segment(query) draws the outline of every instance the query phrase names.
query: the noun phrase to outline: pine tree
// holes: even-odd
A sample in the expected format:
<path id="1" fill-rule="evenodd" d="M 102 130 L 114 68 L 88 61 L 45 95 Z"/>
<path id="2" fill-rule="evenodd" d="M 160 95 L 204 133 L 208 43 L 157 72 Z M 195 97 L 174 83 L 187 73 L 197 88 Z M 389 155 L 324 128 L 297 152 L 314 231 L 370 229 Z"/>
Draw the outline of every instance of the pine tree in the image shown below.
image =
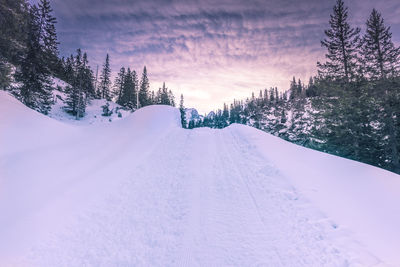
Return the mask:
<path id="1" fill-rule="evenodd" d="M 175 101 L 175 97 L 171 89 L 170 91 L 169 89 L 168 93 L 169 105 L 175 107 L 176 105 Z"/>
<path id="2" fill-rule="evenodd" d="M 378 103 L 375 115 L 381 126 L 378 133 L 379 137 L 376 142 L 381 143 L 382 149 L 381 154 L 385 155 L 384 163 L 390 169 L 400 173 L 400 121 L 398 116 L 400 109 L 400 95 L 399 91 L 400 85 L 398 81 L 400 59 L 400 48 L 396 48 L 392 41 L 392 34 L 389 27 L 385 27 L 384 20 L 379 12 L 373 9 L 366 23 L 367 29 L 363 39 L 362 55 L 366 73 L 370 79 L 374 81 L 374 93 L 371 97 L 375 99 L 373 103 Z M 371 106 L 367 108 L 371 109 Z"/>
<path id="3" fill-rule="evenodd" d="M 126 107 L 130 109 L 132 109 L 134 108 L 135 96 L 135 86 L 132 72 L 131 71 L 129 67 L 125 75 L 123 86 L 123 91 L 121 99 L 121 104 Z"/>
<path id="4" fill-rule="evenodd" d="M 111 100 L 110 85 L 111 87 L 111 72 L 109 60 L 109 54 L 107 54 L 105 63 L 104 63 L 100 79 L 100 85 L 99 89 L 101 94 L 101 98 L 105 99 L 109 101 Z"/>
<path id="5" fill-rule="evenodd" d="M 184 101 L 183 94 L 181 94 L 179 110 L 180 110 L 181 118 L 181 124 L 183 128 L 186 128 L 187 127 L 186 114 L 184 105 Z"/>
<path id="6" fill-rule="evenodd" d="M 392 34 L 389 27 L 384 26 L 384 20 L 379 12 L 374 9 L 366 23 L 367 28 L 363 40 L 362 52 L 363 60 L 368 76 L 373 79 L 385 78 L 389 76 L 395 77 L 399 73 L 400 55 L 400 48 L 395 48 L 395 47 L 392 41 Z"/>
<path id="7" fill-rule="evenodd" d="M 139 97 L 139 106 L 141 107 L 146 106 L 151 104 L 150 100 L 149 87 L 150 89 L 149 81 L 147 76 L 147 72 L 146 65 L 143 70 L 142 77 L 140 82 Z"/>
<path id="8" fill-rule="evenodd" d="M 160 91 L 160 104 L 166 105 L 170 105 L 170 101 L 168 92 L 168 88 L 166 88 L 165 83 L 164 81 L 163 86 Z"/>
<path id="9" fill-rule="evenodd" d="M 39 10 L 36 6 L 32 6 L 29 11 L 26 41 L 26 48 L 23 56 L 21 60 L 20 66 L 15 75 L 16 80 L 22 84 L 19 89 L 18 96 L 24 104 L 46 115 L 51 109 L 52 97 L 52 90 L 49 69 L 43 57 L 43 47 L 41 43 L 43 36 L 41 36 L 40 26 L 40 15 Z"/>
<path id="10" fill-rule="evenodd" d="M 89 64 L 87 57 L 87 53 L 85 52 L 83 53 L 82 62 L 83 67 L 82 70 L 82 88 L 88 98 L 89 97 L 94 98 L 95 96 L 95 90 L 93 82 L 94 81 L 94 77 L 93 72 L 90 67 Z"/>
<path id="11" fill-rule="evenodd" d="M 360 28 L 352 28 L 348 22 L 348 8 L 344 6 L 343 0 L 337 0 L 336 4 L 333 9 L 333 14 L 331 14 L 329 23 L 331 28 L 325 31 L 326 38 L 320 44 L 328 49 L 328 53 L 326 54 L 327 62 L 323 64 L 318 63 L 319 72 L 321 76 L 335 80 L 347 82 L 354 80 L 357 70 L 357 63 L 358 61 L 357 54 L 360 44 L 360 37 L 359 39 Z"/>
<path id="12" fill-rule="evenodd" d="M 139 89 L 139 85 L 138 76 L 135 70 L 133 70 L 132 73 L 133 91 L 133 95 L 132 104 L 133 108 L 137 108 L 138 106 Z"/>
<path id="13" fill-rule="evenodd" d="M 11 67 L 9 63 L 0 60 L 0 90 L 6 90 L 10 87 L 11 81 Z"/>
<path id="14" fill-rule="evenodd" d="M 40 0 L 39 4 L 38 4 L 40 16 L 40 35 L 42 36 L 41 40 L 43 48 L 43 57 L 47 66 L 48 66 L 50 73 L 54 73 L 57 65 L 58 59 L 58 46 L 56 30 L 55 25 L 57 22 L 56 18 L 52 16 L 52 9 L 48 0 Z"/>
<path id="15" fill-rule="evenodd" d="M 292 81 L 291 82 L 290 87 L 289 91 L 290 89 L 290 98 L 291 100 L 297 98 L 298 94 L 298 88 L 295 77 L 294 76 Z"/>
<path id="16" fill-rule="evenodd" d="M 125 73 L 125 69 L 126 68 L 122 67 L 121 68 L 115 79 L 114 84 L 114 92 L 113 94 L 117 104 L 122 105 L 122 99 L 124 88 Z"/>
<path id="17" fill-rule="evenodd" d="M 87 77 L 86 78 L 87 73 L 86 72 L 85 59 L 82 55 L 81 49 L 77 49 L 77 56 L 69 61 L 73 62 L 72 70 L 73 68 L 73 73 L 70 82 L 69 80 L 70 86 L 66 86 L 65 92 L 67 96 L 65 110 L 69 113 L 76 117 L 77 120 L 85 115 L 85 111 L 87 102 L 87 93 L 85 89 L 85 84 Z"/>
<path id="18" fill-rule="evenodd" d="M 2 0 L 0 3 L 0 25 L 2 25 L 0 28 L 0 62 L 2 62 L 0 72 L 5 74 L 8 63 L 11 63 L 15 65 L 19 65 L 25 54 L 24 47 L 26 46 L 27 32 L 29 28 L 30 15 L 29 6 L 26 0 L 8 0 L 6 1 Z M 5 79 L 5 77 L 0 77 L 0 79 Z"/>

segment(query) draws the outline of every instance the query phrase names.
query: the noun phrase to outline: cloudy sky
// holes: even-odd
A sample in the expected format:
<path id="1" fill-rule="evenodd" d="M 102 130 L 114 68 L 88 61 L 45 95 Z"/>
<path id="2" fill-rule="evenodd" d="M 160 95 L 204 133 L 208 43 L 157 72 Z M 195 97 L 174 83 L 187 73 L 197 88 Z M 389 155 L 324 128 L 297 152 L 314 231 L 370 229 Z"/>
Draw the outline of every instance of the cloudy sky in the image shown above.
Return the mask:
<path id="1" fill-rule="evenodd" d="M 123 66 L 130 67 L 141 74 L 144 65 L 147 66 L 152 89 L 158 89 L 164 80 L 177 97 L 183 92 L 186 106 L 195 107 L 202 113 L 220 107 L 226 102 L 247 97 L 254 91 L 275 86 L 286 91 L 293 76 L 306 80 L 316 73 L 316 62 L 324 58 L 324 49 L 320 47 L 320 41 L 323 37 L 323 30 L 328 27 L 329 16 L 335 1 L 331 0 L 208 0 L 202 1 L 148 0 L 142 1 L 130 0 L 52 0 L 51 3 L 58 21 L 57 28 L 61 55 L 67 55 L 80 48 L 88 52 L 90 62 L 94 70 L 103 64 L 106 53 L 110 54 L 112 70 L 114 74 Z M 400 0 L 367 1 L 363 0 L 347 0 L 352 24 L 363 28 L 371 9 L 375 6 L 383 15 L 387 24 L 391 25 L 395 43 L 400 45 Z"/>

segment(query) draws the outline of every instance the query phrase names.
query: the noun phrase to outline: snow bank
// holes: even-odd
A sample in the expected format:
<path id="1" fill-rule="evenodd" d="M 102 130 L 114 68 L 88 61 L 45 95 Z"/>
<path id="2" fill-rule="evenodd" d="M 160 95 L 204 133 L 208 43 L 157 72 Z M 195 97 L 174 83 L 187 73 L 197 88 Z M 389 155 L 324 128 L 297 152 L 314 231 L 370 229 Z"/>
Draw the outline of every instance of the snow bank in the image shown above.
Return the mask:
<path id="1" fill-rule="evenodd" d="M 9 153 L 21 152 L 23 150 L 29 150 L 34 148 L 56 143 L 60 141 L 67 136 L 74 135 L 75 129 L 45 116 L 27 107 L 5 91 L 0 91 L 0 156 L 3 156 Z"/>
<path id="2" fill-rule="evenodd" d="M 290 178 L 294 185 L 317 206 L 337 223 L 339 227 L 347 228 L 355 235 L 358 240 L 387 263 L 391 263 L 395 266 L 400 265 L 400 232 L 399 228 L 400 222 L 400 176 L 376 167 L 298 146 L 253 128 L 235 124 L 229 127 L 238 137 L 255 146 L 264 157 L 274 163 L 283 175 Z"/>

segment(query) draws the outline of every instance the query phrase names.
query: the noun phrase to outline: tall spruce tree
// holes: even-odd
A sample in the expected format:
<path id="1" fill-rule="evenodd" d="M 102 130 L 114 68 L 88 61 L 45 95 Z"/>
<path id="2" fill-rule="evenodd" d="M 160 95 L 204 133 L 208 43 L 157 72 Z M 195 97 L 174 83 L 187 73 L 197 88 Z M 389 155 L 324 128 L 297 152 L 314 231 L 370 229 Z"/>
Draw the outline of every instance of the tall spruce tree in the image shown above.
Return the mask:
<path id="1" fill-rule="evenodd" d="M 100 97 L 109 101 L 111 100 L 111 94 L 110 90 L 111 84 L 111 72 L 109 58 L 109 54 L 107 54 L 105 63 L 104 63 L 100 79 L 100 84 L 99 89 L 100 93 Z"/>
<path id="2" fill-rule="evenodd" d="M 48 0 L 41 0 L 38 4 L 40 16 L 40 35 L 42 36 L 41 40 L 43 49 L 43 58 L 45 61 L 50 73 L 54 74 L 57 67 L 58 61 L 58 46 L 56 30 L 55 24 L 58 23 L 56 19 L 52 14 L 53 11 Z"/>
<path id="3" fill-rule="evenodd" d="M 77 53 L 74 59 L 70 59 L 73 63 L 73 71 L 72 76 L 70 82 L 69 80 L 70 85 L 66 87 L 65 92 L 67 96 L 65 110 L 72 115 L 76 117 L 77 120 L 85 115 L 85 111 L 87 102 L 87 96 L 88 92 L 85 84 L 88 78 L 86 77 L 87 71 L 85 64 L 85 60 L 82 54 L 81 49 L 77 49 Z"/>
<path id="4" fill-rule="evenodd" d="M 52 89 L 49 68 L 44 57 L 44 49 L 42 40 L 45 39 L 41 30 L 40 11 L 34 4 L 29 10 L 27 30 L 25 49 L 24 54 L 21 59 L 20 66 L 17 70 L 15 77 L 16 81 L 21 83 L 17 96 L 21 99 L 21 101 L 29 107 L 35 109 L 44 114 L 46 114 L 51 110 L 52 96 Z"/>
<path id="5" fill-rule="evenodd" d="M 135 85 L 133 77 L 133 73 L 131 72 L 130 68 L 128 68 L 125 77 L 123 87 L 123 93 L 122 100 L 123 106 L 132 109 L 134 108 L 135 97 Z"/>
<path id="6" fill-rule="evenodd" d="M 139 83 L 138 76 L 135 70 L 132 71 L 133 90 L 133 101 L 132 99 L 133 107 L 132 107 L 133 109 L 137 108 L 138 104 L 139 88 Z"/>
<path id="7" fill-rule="evenodd" d="M 120 71 L 119 72 L 115 78 L 114 85 L 114 93 L 113 93 L 116 103 L 122 105 L 122 97 L 124 88 L 124 84 L 125 76 L 126 72 L 125 67 L 121 67 Z"/>
<path id="8" fill-rule="evenodd" d="M 147 76 L 147 72 L 146 65 L 143 70 L 142 77 L 140 82 L 139 95 L 139 106 L 141 107 L 146 106 L 151 104 L 150 100 L 150 96 L 149 89 L 150 88 L 149 81 Z"/>
<path id="9" fill-rule="evenodd" d="M 360 44 L 360 36 L 359 38 L 360 28 L 352 28 L 348 22 L 348 9 L 344 4 L 343 0 L 337 0 L 336 4 L 333 9 L 333 14 L 331 14 L 329 22 L 331 28 L 325 31 L 326 38 L 321 41 L 321 45 L 327 48 L 328 52 L 326 55 L 327 62 L 323 64 L 318 62 L 319 72 L 322 76 L 336 80 L 347 82 L 354 80 L 358 69 L 357 65 L 358 59 L 357 54 Z"/>
<path id="10" fill-rule="evenodd" d="M 179 111 L 180 109 L 181 120 L 181 124 L 183 128 L 186 128 L 187 127 L 186 114 L 184 105 L 184 101 L 183 94 L 181 94 L 180 100 Z"/>
<path id="11" fill-rule="evenodd" d="M 26 40 L 27 28 L 30 19 L 29 12 L 29 5 L 26 0 L 2 0 L 0 3 L 0 25 L 2 25 L 0 28 L 0 61 L 6 63 L 11 63 L 15 65 L 18 65 L 23 57 Z M 5 65 L 1 67 L 5 67 Z"/>
<path id="12" fill-rule="evenodd" d="M 380 151 L 388 168 L 396 172 L 400 172 L 400 122 L 398 114 L 400 114 L 400 84 L 398 78 L 399 74 L 400 54 L 400 48 L 395 47 L 392 40 L 392 34 L 389 27 L 385 26 L 384 21 L 381 15 L 377 10 L 373 9 L 366 23 L 367 29 L 363 39 L 362 55 L 366 73 L 369 78 L 373 81 L 373 103 L 377 104 L 375 110 L 375 119 L 380 122 L 380 126 L 377 139 L 374 143 L 380 143 L 383 149 Z"/>
<path id="13" fill-rule="evenodd" d="M 399 73 L 400 55 L 400 48 L 395 47 L 392 41 L 392 34 L 390 31 L 390 27 L 385 27 L 384 20 L 381 15 L 377 10 L 373 9 L 366 23 L 367 28 L 363 40 L 362 52 L 363 62 L 365 65 L 365 70 L 369 78 L 376 79 L 385 78 L 389 76 L 395 77 Z"/>
<path id="14" fill-rule="evenodd" d="M 170 101 L 168 92 L 168 88 L 165 86 L 165 82 L 164 81 L 163 86 L 160 91 L 160 104 L 166 105 L 170 105 L 171 104 Z"/>
<path id="15" fill-rule="evenodd" d="M 90 67 L 86 52 L 83 53 L 82 62 L 83 67 L 82 72 L 83 70 L 82 79 L 82 88 L 88 98 L 94 98 L 95 96 L 95 90 L 93 80 L 94 82 L 94 77 L 93 72 Z"/>

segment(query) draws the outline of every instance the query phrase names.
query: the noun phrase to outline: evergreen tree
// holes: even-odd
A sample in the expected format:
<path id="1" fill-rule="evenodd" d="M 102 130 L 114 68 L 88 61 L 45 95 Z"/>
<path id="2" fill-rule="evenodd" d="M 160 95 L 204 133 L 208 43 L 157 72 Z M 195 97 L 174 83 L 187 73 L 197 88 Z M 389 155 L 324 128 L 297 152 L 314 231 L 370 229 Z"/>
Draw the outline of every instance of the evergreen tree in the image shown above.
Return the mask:
<path id="1" fill-rule="evenodd" d="M 395 47 L 392 41 L 392 34 L 389 27 L 384 26 L 384 20 L 379 12 L 374 9 L 366 23 L 367 28 L 363 40 L 362 53 L 366 71 L 369 77 L 373 79 L 385 78 L 389 76 L 395 77 L 394 76 L 398 75 L 400 60 L 400 48 L 395 48 Z"/>
<path id="2" fill-rule="evenodd" d="M 121 101 L 122 105 L 130 109 L 132 109 L 134 108 L 135 98 L 135 86 L 133 77 L 133 73 L 131 71 L 129 67 L 126 73 L 123 85 L 123 92 Z"/>
<path id="3" fill-rule="evenodd" d="M 140 82 L 139 97 L 139 106 L 141 107 L 146 106 L 151 104 L 150 101 L 149 86 L 150 88 L 149 81 L 147 76 L 147 72 L 146 65 L 143 70 L 142 77 Z"/>
<path id="4" fill-rule="evenodd" d="M 36 6 L 32 6 L 29 10 L 27 33 L 26 46 L 20 65 L 15 75 L 16 80 L 22 84 L 19 89 L 18 96 L 24 104 L 44 114 L 47 114 L 51 108 L 52 98 L 52 90 L 49 69 L 43 57 L 43 47 L 41 43 L 43 36 L 41 36 L 40 23 L 40 15 L 39 10 Z"/>
<path id="5" fill-rule="evenodd" d="M 169 105 L 170 105 L 174 107 L 176 106 L 175 101 L 175 97 L 171 89 L 170 91 L 169 89 L 168 93 Z"/>
<path id="6" fill-rule="evenodd" d="M 186 114 L 184 105 L 184 101 L 183 94 L 181 94 L 179 110 L 180 110 L 181 118 L 181 123 L 183 128 L 186 128 L 187 127 Z"/>
<path id="7" fill-rule="evenodd" d="M 360 45 L 360 37 L 359 39 L 360 28 L 352 28 L 348 22 L 348 8 L 344 6 L 343 0 L 337 0 L 336 4 L 333 9 L 333 14 L 331 14 L 329 23 L 331 28 L 325 31 L 326 38 L 320 44 L 328 49 L 328 53 L 326 54 L 327 62 L 323 64 L 318 62 L 319 72 L 322 76 L 335 80 L 347 82 L 354 80 L 357 70 L 357 64 L 358 60 L 357 56 L 357 52 Z"/>
<path id="8" fill-rule="evenodd" d="M 0 59 L 0 90 L 7 90 L 10 86 L 11 80 L 11 68 L 10 64 L 5 61 L 1 61 Z"/>
<path id="9" fill-rule="evenodd" d="M 111 72 L 109 60 L 109 55 L 107 54 L 105 63 L 104 63 L 100 79 L 100 84 L 99 89 L 101 94 L 101 98 L 105 99 L 109 101 L 111 100 L 110 85 L 111 87 Z"/>
<path id="10" fill-rule="evenodd" d="M 400 48 L 396 48 L 392 41 L 392 34 L 389 27 L 385 27 L 384 20 L 380 13 L 373 9 L 369 18 L 366 23 L 367 29 L 363 39 L 362 55 L 366 73 L 370 79 L 374 80 L 372 97 L 376 100 L 372 103 L 377 103 L 376 114 L 376 118 L 380 123 L 380 127 L 378 133 L 379 138 L 375 142 L 381 144 L 382 149 L 380 154 L 384 155 L 383 163 L 390 169 L 400 173 L 400 142 L 399 138 L 400 134 L 400 122 L 399 117 L 400 95 L 399 91 L 400 85 L 398 81 L 400 58 Z"/>
<path id="11" fill-rule="evenodd" d="M 83 53 L 82 62 L 82 88 L 88 98 L 89 97 L 94 98 L 95 96 L 95 90 L 93 82 L 94 81 L 94 77 L 93 72 L 90 67 L 89 64 L 87 57 L 87 53 L 85 52 Z"/>
<path id="12" fill-rule="evenodd" d="M 0 28 L 0 90 L 6 90 L 11 89 L 10 86 L 12 79 L 11 75 L 12 71 L 12 64 L 19 65 L 23 56 L 26 38 L 26 30 L 29 18 L 28 5 L 25 0 L 9 0 L 5 1 L 0 1 L 0 25 L 2 25 Z"/>
<path id="13" fill-rule="evenodd" d="M 170 105 L 170 101 L 169 97 L 168 88 L 166 88 L 165 83 L 164 81 L 163 86 L 160 91 L 160 104 L 166 105 Z"/>
<path id="14" fill-rule="evenodd" d="M 9 63 L 16 65 L 19 65 L 24 56 L 27 38 L 27 32 L 30 20 L 30 15 L 29 6 L 26 0 L 0 0 L 0 25 L 2 25 L 0 28 L 0 75 L 4 75 L 9 71 L 5 70 L 9 68 Z M 7 78 L 5 76 L 0 76 L 1 81 Z"/>
<path id="15" fill-rule="evenodd" d="M 133 93 L 132 98 L 133 96 L 132 102 L 132 106 L 133 108 L 137 108 L 138 104 L 139 90 L 139 85 L 138 76 L 135 70 L 133 70 L 132 73 L 133 91 Z"/>
<path id="16" fill-rule="evenodd" d="M 289 91 L 290 89 L 290 98 L 291 100 L 296 98 L 298 95 L 298 85 L 297 85 L 295 77 L 294 76 L 292 81 L 291 82 L 290 87 Z"/>
<path id="17" fill-rule="evenodd" d="M 125 73 L 125 69 L 126 68 L 122 67 L 121 68 L 115 79 L 114 84 L 114 92 L 113 94 L 117 104 L 122 105 L 122 99 L 124 88 Z"/>
<path id="18" fill-rule="evenodd" d="M 77 54 L 73 60 L 73 73 L 70 81 L 70 86 L 67 86 L 65 92 L 67 96 L 65 110 L 69 113 L 75 116 L 77 120 L 85 115 L 86 104 L 87 100 L 87 93 L 85 89 L 85 84 L 87 77 L 85 62 L 83 61 L 87 60 L 82 55 L 81 49 L 77 49 Z"/>
<path id="19" fill-rule="evenodd" d="M 50 73 L 54 74 L 57 66 L 58 60 L 58 46 L 56 30 L 55 26 L 56 22 L 56 18 L 52 16 L 52 9 L 48 0 L 40 0 L 38 5 L 39 9 L 40 23 L 40 35 L 42 36 L 41 40 L 43 49 L 43 58 L 45 62 L 49 69 Z"/>

